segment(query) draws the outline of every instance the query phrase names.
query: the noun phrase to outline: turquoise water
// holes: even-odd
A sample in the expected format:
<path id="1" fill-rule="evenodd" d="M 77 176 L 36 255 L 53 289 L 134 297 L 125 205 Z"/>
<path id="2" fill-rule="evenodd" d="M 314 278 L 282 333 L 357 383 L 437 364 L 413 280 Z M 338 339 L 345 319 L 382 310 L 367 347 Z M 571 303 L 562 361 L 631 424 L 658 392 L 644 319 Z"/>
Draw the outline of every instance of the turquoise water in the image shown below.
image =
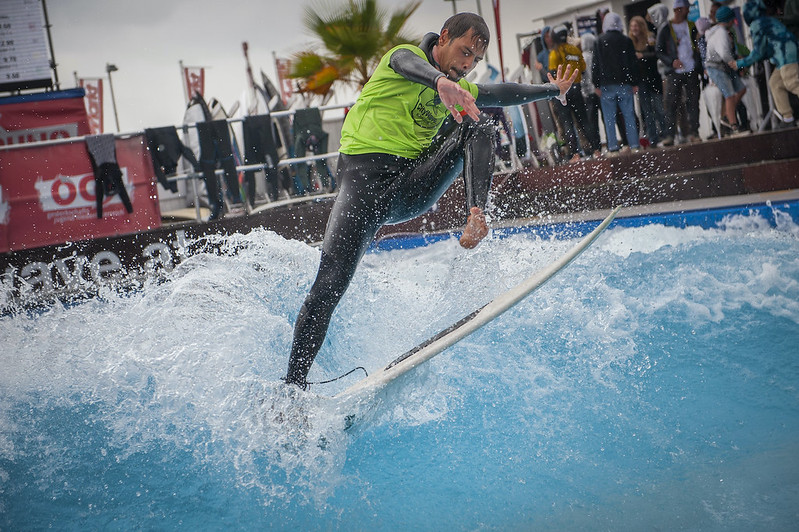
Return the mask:
<path id="1" fill-rule="evenodd" d="M 352 382 L 355 375 L 293 398 L 277 380 L 285 371 L 294 318 L 315 273 L 319 250 L 262 231 L 226 240 L 227 254 L 193 256 L 162 280 L 126 296 L 111 292 L 78 305 L 0 317 L 0 529 L 128 530 L 132 529 L 423 530 L 794 530 L 799 518 L 799 229 L 787 213 L 727 215 L 716 227 L 650 225 L 612 228 L 560 275 L 508 313 L 370 399 L 345 409 L 328 398 Z M 339 308 L 310 378 L 319 381 L 363 364 L 370 373 L 563 253 L 575 241 L 518 234 L 488 240 L 471 253 L 449 239 L 421 248 L 368 254 Z M 347 413 L 360 416 L 352 430 L 343 430 Z"/>

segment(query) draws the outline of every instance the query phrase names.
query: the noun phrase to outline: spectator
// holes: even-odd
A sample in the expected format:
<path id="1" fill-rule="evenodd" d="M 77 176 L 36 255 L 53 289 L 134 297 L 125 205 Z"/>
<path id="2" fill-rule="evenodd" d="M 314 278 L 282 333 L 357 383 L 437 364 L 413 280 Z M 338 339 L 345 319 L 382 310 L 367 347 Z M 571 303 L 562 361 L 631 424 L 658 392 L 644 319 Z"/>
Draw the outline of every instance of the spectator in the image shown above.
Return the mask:
<path id="1" fill-rule="evenodd" d="M 632 41 L 623 34 L 623 22 L 619 15 L 613 12 L 606 14 L 603 23 L 603 34 L 598 38 L 595 48 L 592 69 L 592 78 L 599 94 L 607 139 L 607 147 L 610 154 L 618 153 L 619 147 L 615 129 L 615 118 L 617 108 L 623 113 L 629 146 L 637 151 L 640 147 L 634 105 L 634 96 L 639 80 L 634 47 Z"/>
<path id="2" fill-rule="evenodd" d="M 735 61 L 734 44 L 729 31 L 735 20 L 734 12 L 727 6 L 721 6 L 715 14 L 717 22 L 706 32 L 707 53 L 705 66 L 708 76 L 721 92 L 724 99 L 724 116 L 720 120 L 721 126 L 734 134 L 742 133 L 737 121 L 736 109 L 746 91 L 746 87 L 740 77 L 737 69 L 729 65 Z"/>
<path id="3" fill-rule="evenodd" d="M 799 0 L 785 0 L 783 11 L 783 15 L 781 20 L 788 30 L 799 40 Z"/>
<path id="4" fill-rule="evenodd" d="M 749 53 L 749 49 L 741 42 L 739 42 L 739 37 L 738 32 L 732 27 L 729 32 L 733 42 L 733 50 L 736 57 L 746 57 Z M 738 104 L 736 110 L 738 123 L 741 129 L 749 131 L 750 125 L 747 109 L 743 101 Z M 714 24 L 717 22 L 716 17 L 716 13 L 721 6 L 725 6 L 730 4 L 733 0 L 712 0 L 708 16 L 709 21 Z M 744 68 L 738 74 L 743 77 L 746 73 Z M 699 19 L 696 26 L 699 28 Z M 796 0 L 788 0 L 788 2 L 792 2 Z M 700 28 L 700 33 L 703 31 Z"/>
<path id="5" fill-rule="evenodd" d="M 722 6 L 722 0 L 711 0 L 711 4 L 708 13 L 708 17 L 707 17 L 711 24 L 715 24 L 717 22 L 716 15 L 718 8 Z"/>
<path id="6" fill-rule="evenodd" d="M 663 104 L 663 82 L 658 69 L 654 38 L 649 31 L 646 20 L 640 16 L 636 16 L 631 19 L 629 34 L 635 48 L 637 64 L 639 70 L 640 82 L 637 93 L 643 122 L 647 138 L 651 146 L 659 144 L 661 136 L 665 131 L 665 120 Z"/>
<path id="7" fill-rule="evenodd" d="M 799 59 L 797 49 L 797 38 L 777 19 L 766 15 L 766 7 L 762 0 L 750 0 L 743 7 L 743 18 L 749 26 L 754 49 L 747 57 L 729 62 L 732 68 L 745 68 L 759 61 L 768 59 L 774 64 L 775 68 L 768 82 L 776 108 L 775 112 L 781 120 L 780 127 L 793 126 L 795 121 L 789 98 L 789 91 L 799 96 Z"/>
<path id="8" fill-rule="evenodd" d="M 715 24 L 705 17 L 699 17 L 695 23 L 699 37 L 698 44 L 703 67 L 703 72 L 701 78 L 701 98 L 705 103 L 707 114 L 710 119 L 710 126 L 713 130 L 711 136 L 707 138 L 721 137 L 722 127 L 721 123 L 723 102 L 724 98 L 722 92 L 715 84 L 710 82 L 705 68 L 707 56 L 707 47 L 706 32 Z"/>
<path id="9" fill-rule="evenodd" d="M 575 82 L 566 94 L 567 106 L 559 105 L 555 106 L 564 130 L 564 137 L 569 149 L 568 157 L 573 158 L 583 156 L 599 155 L 601 146 L 598 132 L 594 131 L 587 118 L 585 102 L 582 95 L 580 83 L 582 74 L 587 68 L 581 50 L 577 47 L 567 42 L 568 30 L 565 25 L 559 25 L 552 29 L 552 39 L 554 46 L 550 51 L 549 62 L 549 70 L 554 74 L 560 67 L 564 69 L 570 65 L 578 74 Z M 589 145 L 579 149 L 576 129 L 580 129 Z"/>
<path id="10" fill-rule="evenodd" d="M 539 73 L 542 83 L 546 82 L 549 71 L 549 59 L 550 51 L 554 46 L 551 27 L 546 25 L 541 32 L 541 40 L 542 50 L 536 56 L 535 68 Z M 561 103 L 547 100 L 545 104 L 549 109 L 553 124 L 558 138 L 564 139 L 564 130 L 558 115 L 558 108 L 555 106 Z M 563 157 L 558 149 L 558 158 Z"/>
<path id="11" fill-rule="evenodd" d="M 599 119 L 600 99 L 596 92 L 596 88 L 592 80 L 592 69 L 594 48 L 596 41 L 596 36 L 592 33 L 588 32 L 581 35 L 581 46 L 586 68 L 582 75 L 581 86 L 582 94 L 585 99 L 587 120 L 590 125 L 596 133 L 598 141 L 599 139 Z"/>
<path id="12" fill-rule="evenodd" d="M 675 0 L 673 8 L 674 19 L 662 28 L 657 37 L 657 55 L 664 65 L 665 76 L 664 99 L 664 107 L 666 111 L 666 136 L 663 141 L 663 145 L 673 145 L 676 132 L 676 109 L 679 102 L 684 100 L 689 130 L 682 133 L 691 142 L 698 141 L 700 77 L 702 67 L 698 44 L 698 33 L 694 23 L 687 20 L 689 8 L 688 0 Z"/>
<path id="13" fill-rule="evenodd" d="M 547 79 L 550 49 L 554 45 L 552 44 L 551 27 L 546 25 L 541 31 L 541 40 L 542 50 L 536 55 L 535 68 L 539 73 L 541 78 L 541 82 L 545 82 Z"/>
<path id="14" fill-rule="evenodd" d="M 609 9 L 605 8 L 600 8 L 596 10 L 595 17 L 596 24 L 595 26 L 596 34 L 600 36 L 603 32 L 603 27 L 604 17 L 609 13 Z"/>

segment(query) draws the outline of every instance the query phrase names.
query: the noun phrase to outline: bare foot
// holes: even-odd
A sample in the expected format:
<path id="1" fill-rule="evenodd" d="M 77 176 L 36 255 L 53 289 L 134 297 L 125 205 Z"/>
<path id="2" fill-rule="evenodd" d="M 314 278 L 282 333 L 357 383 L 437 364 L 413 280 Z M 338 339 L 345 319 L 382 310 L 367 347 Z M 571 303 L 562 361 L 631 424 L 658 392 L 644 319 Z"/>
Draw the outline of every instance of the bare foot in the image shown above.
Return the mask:
<path id="1" fill-rule="evenodd" d="M 471 207 L 466 226 L 459 241 L 460 245 L 467 249 L 472 249 L 477 246 L 482 239 L 488 234 L 488 228 L 485 216 L 481 209 L 477 207 Z"/>

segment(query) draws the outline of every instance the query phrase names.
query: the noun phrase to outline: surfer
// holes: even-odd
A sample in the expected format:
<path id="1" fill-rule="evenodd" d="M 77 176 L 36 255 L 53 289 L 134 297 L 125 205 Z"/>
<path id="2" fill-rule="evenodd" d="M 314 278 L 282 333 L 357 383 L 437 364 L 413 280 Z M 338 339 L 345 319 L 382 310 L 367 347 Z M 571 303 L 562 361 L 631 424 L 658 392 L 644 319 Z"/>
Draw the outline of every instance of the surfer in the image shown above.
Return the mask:
<path id="1" fill-rule="evenodd" d="M 495 125 L 479 108 L 519 105 L 541 99 L 558 98 L 564 104 L 566 93 L 578 74 L 570 66 L 548 75 L 549 83 L 536 85 L 510 83 L 494 84 L 474 84 L 463 79 L 483 59 L 491 35 L 483 18 L 473 13 L 459 13 L 446 20 L 439 34 L 428 33 L 419 46 L 400 45 L 386 53 L 345 119 L 337 168 L 340 187 L 326 229 L 317 276 L 299 312 L 285 382 L 307 388 L 306 377 L 326 335 L 332 314 L 354 275 L 357 265 L 381 226 L 409 220 L 429 210 L 462 171 L 469 215 L 459 243 L 466 249 L 474 248 L 489 232 L 484 212 L 494 168 Z"/>

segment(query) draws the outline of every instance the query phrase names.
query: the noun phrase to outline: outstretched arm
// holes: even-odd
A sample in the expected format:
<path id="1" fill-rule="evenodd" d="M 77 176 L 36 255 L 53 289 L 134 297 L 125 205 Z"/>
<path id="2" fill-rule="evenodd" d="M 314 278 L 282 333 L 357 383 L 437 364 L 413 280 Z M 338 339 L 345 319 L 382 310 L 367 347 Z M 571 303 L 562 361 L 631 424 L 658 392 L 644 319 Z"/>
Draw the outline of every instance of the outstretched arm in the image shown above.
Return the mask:
<path id="1" fill-rule="evenodd" d="M 560 65 L 555 76 L 548 72 L 549 83 L 539 85 L 510 83 L 486 84 L 478 84 L 478 90 L 477 107 L 498 107 L 519 105 L 543 99 L 557 98 L 564 102 L 566 93 L 574 82 L 578 73 L 570 64 L 565 70 Z"/>

